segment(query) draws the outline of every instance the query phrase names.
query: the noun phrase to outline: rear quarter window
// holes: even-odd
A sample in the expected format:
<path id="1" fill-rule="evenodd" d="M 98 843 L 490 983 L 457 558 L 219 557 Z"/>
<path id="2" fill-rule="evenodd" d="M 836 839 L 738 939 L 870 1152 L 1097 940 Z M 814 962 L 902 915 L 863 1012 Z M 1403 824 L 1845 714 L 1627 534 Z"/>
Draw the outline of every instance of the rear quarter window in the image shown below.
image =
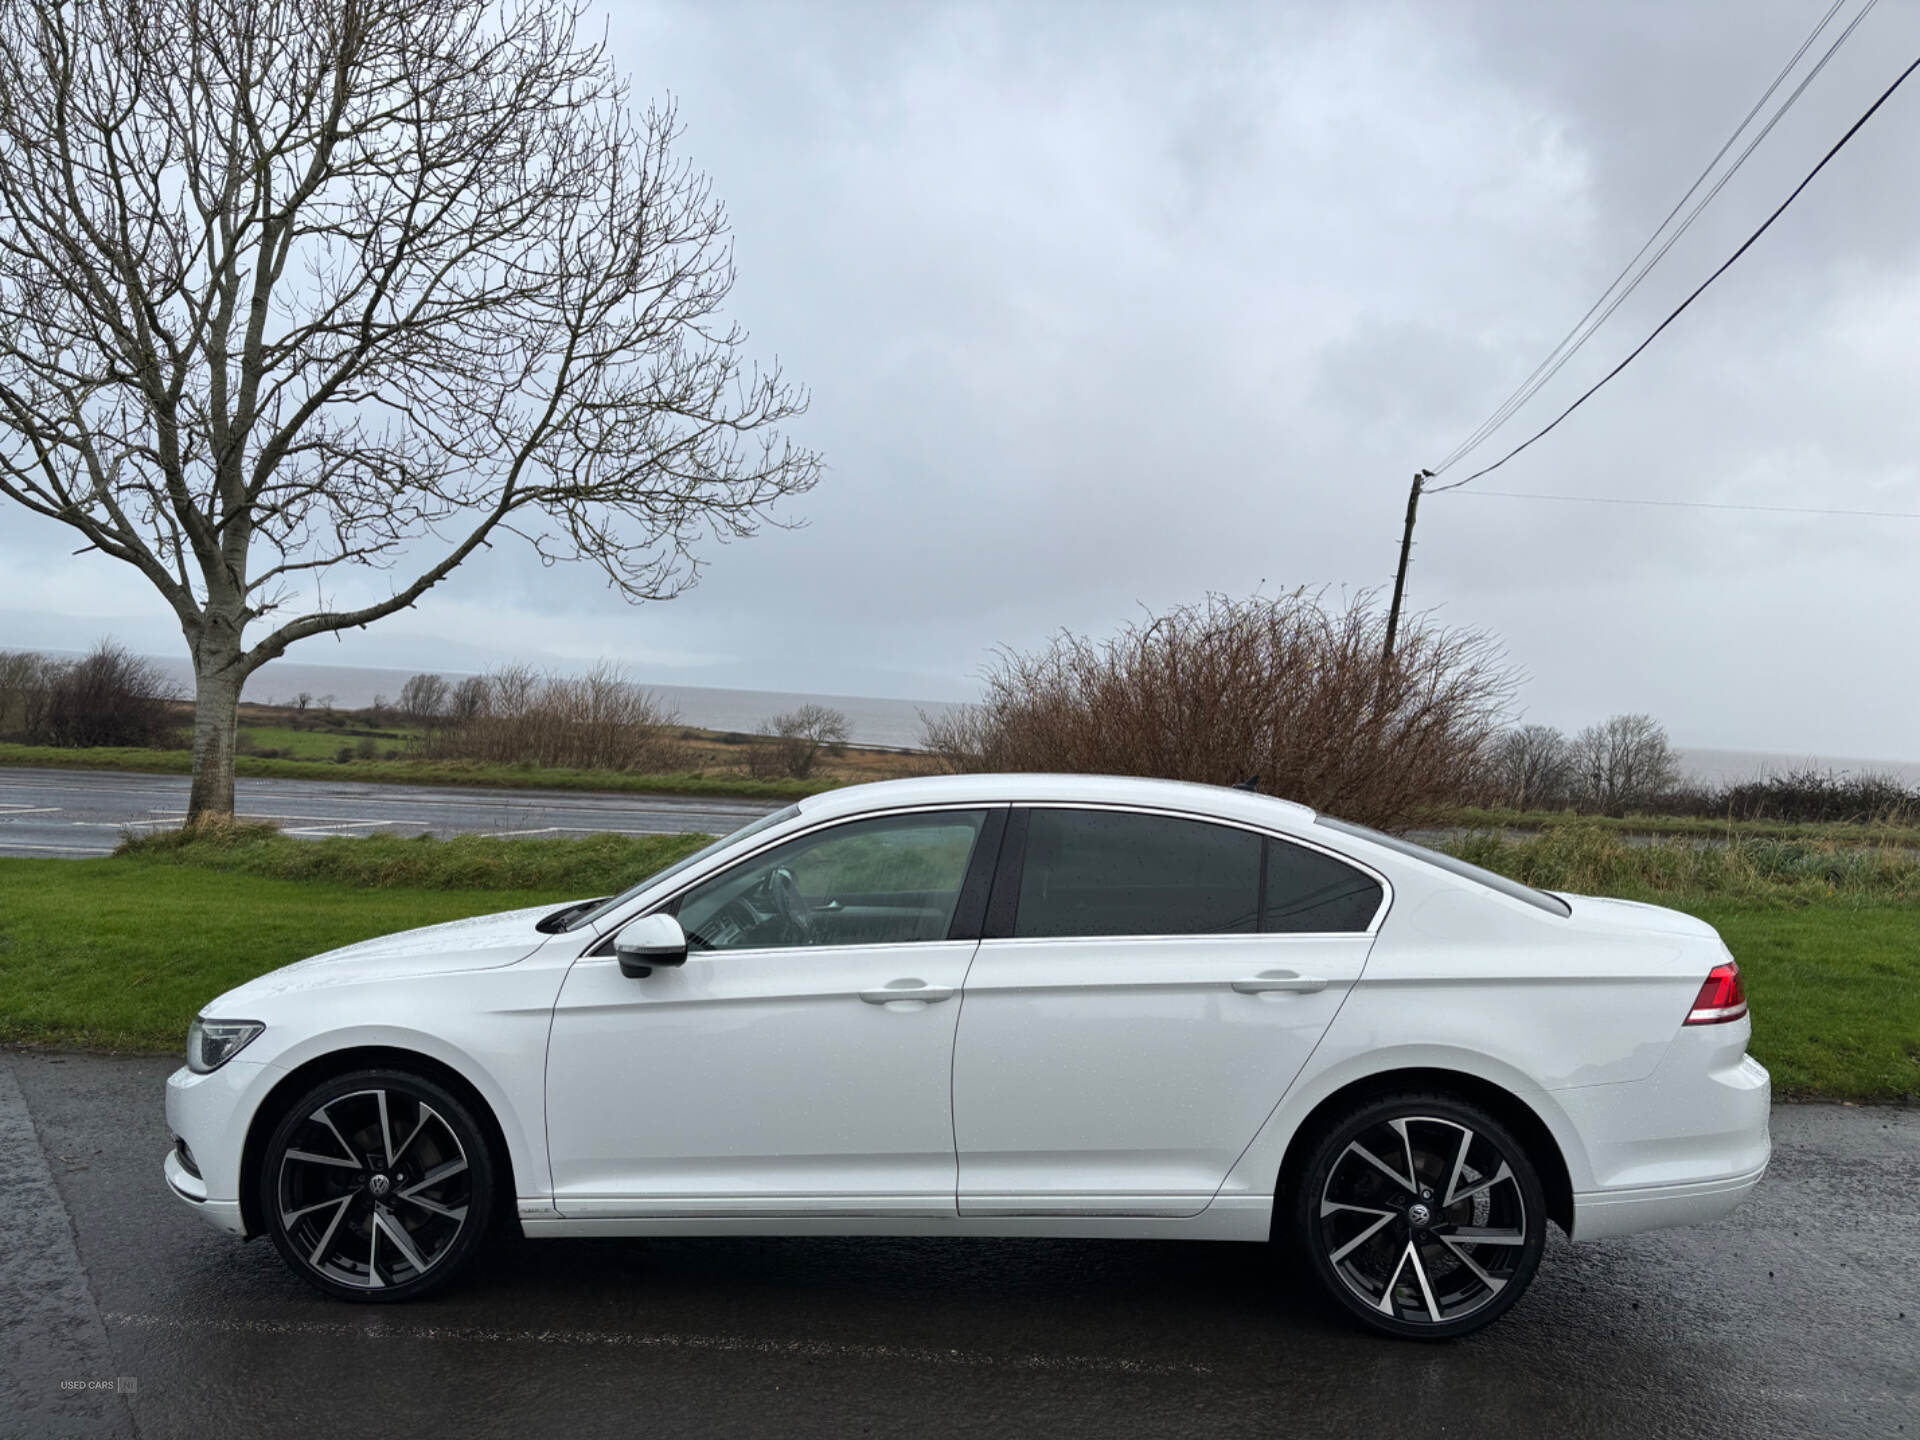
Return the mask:
<path id="1" fill-rule="evenodd" d="M 1338 833 L 1360 838 L 1405 856 L 1416 859 L 1558 917 L 1565 918 L 1571 915 L 1571 907 L 1560 898 L 1435 850 L 1365 827 L 1318 815 L 1313 823 Z"/>

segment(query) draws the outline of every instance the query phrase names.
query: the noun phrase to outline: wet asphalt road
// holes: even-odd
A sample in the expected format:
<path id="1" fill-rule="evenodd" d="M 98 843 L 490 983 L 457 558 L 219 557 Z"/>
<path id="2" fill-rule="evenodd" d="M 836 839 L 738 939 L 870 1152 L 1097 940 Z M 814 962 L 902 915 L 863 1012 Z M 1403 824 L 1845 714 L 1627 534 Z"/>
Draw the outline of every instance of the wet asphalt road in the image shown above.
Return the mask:
<path id="1" fill-rule="evenodd" d="M 776 807 L 777 802 L 663 797 L 582 792 L 421 787 L 353 782 L 241 779 L 236 784 L 239 819 L 270 821 L 296 837 L 481 833 L 514 836 L 563 836 L 596 833 L 725 833 Z M 185 814 L 189 777 L 96 771 L 0 768 L 0 856 L 88 857 L 109 854 L 124 834 L 177 827 Z"/>
<path id="2" fill-rule="evenodd" d="M 1775 1168 L 1747 1207 L 1722 1225 L 1579 1247 L 1554 1243 L 1530 1296 L 1487 1334 L 1435 1347 L 1361 1336 L 1303 1292 L 1263 1248 L 1221 1244 L 831 1240 L 520 1242 L 451 1296 L 396 1310 L 324 1301 L 288 1274 L 264 1240 L 242 1245 L 211 1232 L 163 1191 L 162 1061 L 0 1051 L 0 1435 L 925 1436 L 1575 1436 L 1894 1436 L 1920 1430 L 1920 1111 L 1805 1106 L 1775 1111 Z M 127 1377 L 135 1392 L 62 1387 Z"/>

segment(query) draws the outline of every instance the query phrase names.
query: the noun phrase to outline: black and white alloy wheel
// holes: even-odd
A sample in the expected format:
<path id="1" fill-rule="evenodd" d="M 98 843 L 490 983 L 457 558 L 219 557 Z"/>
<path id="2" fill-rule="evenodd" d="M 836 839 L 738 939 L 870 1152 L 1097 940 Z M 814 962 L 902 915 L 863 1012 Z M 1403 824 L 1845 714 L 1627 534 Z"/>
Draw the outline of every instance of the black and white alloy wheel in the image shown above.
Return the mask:
<path id="1" fill-rule="evenodd" d="M 1533 1277 L 1545 1242 L 1543 1191 L 1531 1159 L 1497 1120 L 1474 1106 L 1439 1095 L 1389 1096 L 1357 1107 L 1322 1132 L 1292 1200 L 1295 1235 L 1328 1293 L 1361 1323 L 1385 1333 L 1412 1338 L 1451 1338 L 1482 1328 L 1515 1303 Z"/>
<path id="2" fill-rule="evenodd" d="M 301 1097 L 283 1117 L 265 1151 L 259 1176 L 260 1208 L 276 1247 L 295 1271 L 328 1294 L 364 1302 L 412 1299 L 451 1280 L 470 1261 L 488 1227 L 495 1176 L 485 1136 L 463 1102 L 436 1082 L 407 1072 L 380 1070 L 341 1075 Z"/>

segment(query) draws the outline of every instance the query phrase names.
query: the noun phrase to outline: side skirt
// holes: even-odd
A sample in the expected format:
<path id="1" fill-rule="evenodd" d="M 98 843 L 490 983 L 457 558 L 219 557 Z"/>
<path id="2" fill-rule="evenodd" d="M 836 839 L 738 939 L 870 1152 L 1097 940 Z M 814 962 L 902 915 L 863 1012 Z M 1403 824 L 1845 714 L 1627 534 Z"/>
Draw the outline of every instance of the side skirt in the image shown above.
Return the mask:
<path id="1" fill-rule="evenodd" d="M 1186 1217 L 1064 1215 L 916 1216 L 790 1214 L 561 1218 L 549 1212 L 529 1214 L 523 1201 L 520 1224 L 528 1238 L 792 1236 L 854 1236 L 986 1238 L 1106 1238 L 1264 1242 L 1268 1237 L 1273 1200 L 1265 1196 L 1221 1196 L 1202 1214 Z"/>

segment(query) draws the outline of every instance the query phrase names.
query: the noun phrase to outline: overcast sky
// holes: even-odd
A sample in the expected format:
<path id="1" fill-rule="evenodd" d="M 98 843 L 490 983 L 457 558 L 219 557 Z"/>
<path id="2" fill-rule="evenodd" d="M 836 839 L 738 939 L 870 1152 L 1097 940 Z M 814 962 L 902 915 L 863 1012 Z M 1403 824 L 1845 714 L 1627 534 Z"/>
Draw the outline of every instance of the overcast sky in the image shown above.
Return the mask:
<path id="1" fill-rule="evenodd" d="M 568 665 L 610 655 L 657 682 L 964 700 L 993 645 L 1032 646 L 1058 626 L 1103 633 L 1147 607 L 1302 584 L 1350 589 L 1390 584 L 1409 475 L 1452 448 L 1537 362 L 1637 249 L 1830 2 L 1076 5 L 619 4 L 603 12 L 636 95 L 678 98 L 686 153 L 711 175 L 734 220 L 740 278 L 730 310 L 814 397 L 794 436 L 825 453 L 828 475 L 791 513 L 808 524 L 715 551 L 701 587 L 672 603 L 627 607 L 585 568 L 546 569 L 503 548 L 366 635 L 303 642 L 289 660 L 465 670 L 508 657 Z M 1503 499 L 1461 492 L 1426 502 L 1411 579 L 1411 604 L 1498 634 L 1528 675 L 1527 717 L 1572 727 L 1616 710 L 1652 711 L 1686 744 L 1920 760 L 1920 523 Z M 1885 109 L 1757 247 L 1626 374 L 1546 441 L 1473 489 L 1920 512 L 1920 78 Z M 1557 381 L 1477 459 L 1493 459 L 1605 371 L 1750 231 L 1920 47 L 1920 7 L 1885 0 L 1704 217 Z M 167 611 L 135 576 L 15 509 L 0 515 L 0 646 L 82 647 L 104 632 L 156 653 L 183 648 Z"/>

